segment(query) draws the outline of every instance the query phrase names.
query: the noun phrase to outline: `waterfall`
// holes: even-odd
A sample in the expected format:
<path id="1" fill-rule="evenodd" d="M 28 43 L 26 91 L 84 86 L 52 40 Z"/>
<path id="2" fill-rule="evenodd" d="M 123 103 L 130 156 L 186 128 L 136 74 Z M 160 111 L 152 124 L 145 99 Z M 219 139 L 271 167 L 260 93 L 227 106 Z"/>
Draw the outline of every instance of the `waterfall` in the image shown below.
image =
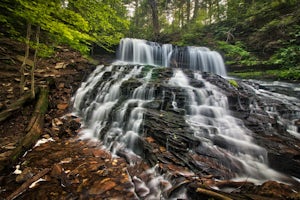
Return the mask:
<path id="1" fill-rule="evenodd" d="M 191 46 L 185 47 L 180 47 L 174 46 L 170 44 L 160 44 L 155 42 L 151 42 L 144 40 L 139 39 L 125 38 L 120 41 L 120 43 L 117 57 L 119 60 L 129 62 L 135 64 L 141 64 L 161 66 L 170 67 L 174 67 L 187 68 L 207 72 L 211 72 L 222 76 L 226 76 L 226 69 L 223 60 L 221 56 L 218 52 L 209 50 L 207 47 L 195 47 Z"/>
<path id="2" fill-rule="evenodd" d="M 189 84 L 189 78 L 179 69 L 174 70 L 174 75 L 168 82 L 171 86 L 181 88 L 185 91 L 187 99 L 186 104 L 183 108 L 186 109 L 186 113 L 185 119 L 194 132 L 195 137 L 202 141 L 201 145 L 195 148 L 194 151 L 203 154 L 212 154 L 215 156 L 226 166 L 237 172 L 239 177 L 248 177 L 249 179 L 258 180 L 279 179 L 283 177 L 281 174 L 271 169 L 267 166 L 268 162 L 266 150 L 254 143 L 251 135 L 251 131 L 244 126 L 242 121 L 231 116 L 228 110 L 228 106 L 227 97 L 223 94 L 214 86 L 208 82 L 205 81 L 199 73 L 195 72 L 194 74 L 194 78 L 204 83 L 204 87 L 200 88 L 195 88 Z M 176 97 L 172 104 L 178 105 L 176 104 Z"/>
<path id="3" fill-rule="evenodd" d="M 222 75 L 226 74 L 222 59 L 219 54 L 204 47 L 177 47 L 167 44 L 163 45 L 143 40 L 125 38 L 121 41 L 117 57 L 124 63 L 116 62 L 109 66 L 98 66 L 77 91 L 73 99 L 74 112 L 82 118 L 83 122 L 82 138 L 92 138 L 100 140 L 106 148 L 111 151 L 114 156 L 123 156 L 132 167 L 136 164 L 136 158 L 147 160 L 153 168 L 144 173 L 153 178 L 144 180 L 140 177 L 133 176 L 132 180 L 137 188 L 143 188 L 143 192 L 136 196 L 141 198 L 152 197 L 157 198 L 173 185 L 167 180 L 169 170 L 160 168 L 166 163 L 183 167 L 193 174 L 200 174 L 207 169 L 207 173 L 222 179 L 238 178 L 260 182 L 267 180 L 285 180 L 285 176 L 268 167 L 268 154 L 267 150 L 255 143 L 252 130 L 247 129 L 242 118 L 235 118 L 230 111 L 226 92 L 204 79 L 199 71 L 208 71 Z M 283 105 L 287 100 L 292 110 L 297 110 L 300 103 L 294 103 L 295 99 L 288 99 L 284 97 L 273 96 L 265 91 L 258 91 L 249 86 L 248 90 L 255 90 L 258 96 L 280 99 Z M 300 137 L 295 122 L 291 122 L 288 126 L 289 133 L 298 138 Z M 266 106 L 267 111 L 271 117 L 275 118 L 279 114 L 276 108 Z M 278 123 L 283 123 L 288 117 L 277 117 Z M 253 112 L 259 112 L 254 105 L 250 105 Z M 299 112 L 295 112 L 294 120 L 298 120 Z M 225 81 L 222 77 L 209 74 L 204 74 L 213 76 Z M 162 181 L 166 187 L 160 188 Z M 180 167 L 175 170 L 180 173 Z"/>

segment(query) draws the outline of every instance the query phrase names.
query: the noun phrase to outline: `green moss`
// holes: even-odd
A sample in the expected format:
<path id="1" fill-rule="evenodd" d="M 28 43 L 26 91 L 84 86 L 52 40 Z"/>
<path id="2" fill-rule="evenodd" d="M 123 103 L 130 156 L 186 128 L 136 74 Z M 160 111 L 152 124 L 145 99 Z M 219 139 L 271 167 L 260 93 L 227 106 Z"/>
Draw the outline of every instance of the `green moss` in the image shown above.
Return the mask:
<path id="1" fill-rule="evenodd" d="M 154 66 L 150 65 L 145 65 L 142 69 L 142 74 L 144 78 L 150 70 L 154 68 Z"/>
<path id="2" fill-rule="evenodd" d="M 239 86 L 237 82 L 238 81 L 236 81 L 232 79 L 228 80 L 228 81 L 230 84 L 231 85 L 236 88 L 240 87 Z"/>
<path id="3" fill-rule="evenodd" d="M 160 74 L 161 74 L 164 69 L 165 71 L 165 67 L 157 67 L 153 69 L 152 74 L 151 80 L 154 81 L 158 80 L 160 78 Z"/>

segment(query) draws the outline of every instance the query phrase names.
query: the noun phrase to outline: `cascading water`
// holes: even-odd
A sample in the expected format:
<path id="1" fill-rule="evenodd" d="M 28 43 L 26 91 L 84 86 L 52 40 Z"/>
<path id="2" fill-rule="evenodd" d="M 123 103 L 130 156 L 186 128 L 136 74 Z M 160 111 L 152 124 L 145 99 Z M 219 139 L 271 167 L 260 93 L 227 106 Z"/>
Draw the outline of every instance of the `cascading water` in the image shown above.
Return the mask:
<path id="1" fill-rule="evenodd" d="M 265 149 L 254 143 L 253 132 L 246 128 L 243 121 L 232 116 L 229 109 L 227 96 L 216 87 L 204 79 L 199 72 L 190 72 L 189 77 L 186 73 L 187 69 L 182 70 L 176 67 L 190 68 L 195 70 L 208 71 L 222 75 L 227 75 L 221 56 L 217 53 L 202 47 L 190 47 L 182 48 L 159 44 L 142 40 L 125 38 L 121 41 L 118 56 L 124 63 L 117 62 L 109 66 L 99 66 L 79 88 L 73 99 L 75 112 L 83 118 L 84 128 L 82 132 L 82 138 L 96 138 L 101 140 L 106 147 L 115 155 L 125 156 L 131 165 L 135 165 L 135 160 L 130 158 L 140 156 L 147 159 L 147 155 L 153 156 L 156 150 L 151 149 L 147 140 L 156 140 L 161 149 L 166 149 L 166 155 L 158 155 L 153 161 L 175 160 L 173 164 L 183 160 L 181 164 L 197 174 L 204 169 L 196 169 L 204 166 L 195 155 L 204 156 L 208 162 L 216 164 L 217 167 L 211 167 L 223 178 L 245 178 L 260 181 L 271 179 L 283 180 L 284 176 L 268 167 L 268 157 Z M 131 178 L 138 188 L 143 187 L 145 191 L 136 196 L 147 199 L 162 197 L 162 193 L 170 187 L 171 183 L 165 180 L 166 175 L 162 175 L 153 169 L 144 173 L 148 176 L 150 172 L 152 178 L 146 181 L 136 177 Z M 176 65 L 174 69 L 170 68 L 144 66 L 131 63 L 168 66 Z M 166 187 L 160 189 L 161 181 L 167 182 Z M 187 160 L 180 158 L 186 156 L 191 160 Z M 160 122 L 164 127 L 156 127 Z M 294 130 L 290 133 L 297 136 Z M 148 148 L 145 153 L 145 144 Z M 192 85 L 191 80 L 197 85 Z M 267 94 L 256 92 L 260 95 Z M 272 115 L 271 110 L 267 111 Z M 164 75 L 159 73 L 164 71 Z M 173 153 L 176 158 L 172 157 Z"/>
<path id="2" fill-rule="evenodd" d="M 187 68 L 207 72 L 211 72 L 222 76 L 226 76 L 226 71 L 225 66 L 223 60 L 221 56 L 218 52 L 214 51 L 210 51 L 207 47 L 177 47 L 170 44 L 163 44 L 163 45 L 156 43 L 138 39 L 126 38 L 121 40 L 118 52 L 118 58 L 119 60 L 137 64 L 155 65 L 169 67 L 176 67 Z"/>
<path id="3" fill-rule="evenodd" d="M 202 141 L 201 145 L 195 148 L 194 150 L 199 153 L 213 153 L 223 164 L 236 172 L 239 177 L 247 177 L 250 179 L 255 179 L 259 181 L 264 180 L 274 179 L 278 180 L 284 176 L 271 169 L 267 165 L 268 160 L 266 150 L 259 146 L 253 143 L 253 140 L 251 136 L 251 131 L 244 126 L 242 121 L 233 117 L 229 114 L 228 107 L 227 97 L 216 89 L 217 88 L 208 82 L 205 82 L 201 75 L 195 71 L 194 78 L 204 83 L 206 85 L 202 88 L 196 88 L 190 85 L 188 77 L 184 74 L 182 70 L 176 69 L 174 75 L 169 81 L 170 86 L 182 88 L 185 91 L 187 99 L 186 105 L 183 106 L 187 113 L 185 117 L 186 121 L 190 126 L 194 132 L 195 137 Z M 171 103 L 177 105 L 176 99 L 174 99 L 175 103 Z"/>
<path id="4" fill-rule="evenodd" d="M 292 88 L 292 91 L 288 92 L 287 89 L 283 89 L 284 93 L 291 93 L 296 96 L 289 96 L 285 94 L 281 94 L 276 92 L 272 92 L 265 89 L 258 89 L 248 86 L 254 91 L 256 95 L 261 97 L 274 100 L 285 106 L 279 108 L 278 103 L 273 106 L 271 101 L 264 109 L 271 117 L 276 119 L 279 124 L 286 127 L 287 131 L 296 138 L 300 139 L 299 128 L 296 126 L 297 122 L 300 118 L 300 101 L 297 97 L 297 93 L 299 97 L 299 89 L 300 89 L 298 85 L 288 84 L 288 83 L 272 84 L 260 81 L 260 86 L 267 88 L 274 88 L 280 90 L 277 88 Z M 253 112 L 257 112 L 255 106 L 253 106 Z"/>

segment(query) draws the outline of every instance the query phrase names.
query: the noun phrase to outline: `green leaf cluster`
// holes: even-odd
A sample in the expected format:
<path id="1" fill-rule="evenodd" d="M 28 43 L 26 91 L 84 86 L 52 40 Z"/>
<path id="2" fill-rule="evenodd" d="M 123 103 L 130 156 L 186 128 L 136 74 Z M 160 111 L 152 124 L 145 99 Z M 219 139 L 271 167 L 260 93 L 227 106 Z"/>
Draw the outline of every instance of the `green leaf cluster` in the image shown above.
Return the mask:
<path id="1" fill-rule="evenodd" d="M 246 49 L 243 43 L 240 41 L 235 42 L 235 44 L 230 44 L 224 41 L 219 41 L 217 42 L 218 46 L 217 48 L 224 52 L 225 56 L 226 59 L 230 61 L 226 63 L 229 64 L 242 65 L 249 66 L 256 65 L 258 62 L 257 58 L 248 51 Z"/>
<path id="2" fill-rule="evenodd" d="M 293 46 L 289 46 L 281 48 L 270 58 L 269 62 L 271 63 L 278 64 L 287 68 L 290 67 L 294 67 L 298 64 L 300 63 L 300 45 L 291 45 Z"/>
<path id="3" fill-rule="evenodd" d="M 125 14 L 122 1 L 116 0 L 112 2 L 103 0 L 99 1 L 89 0 L 68 0 L 68 6 L 65 5 L 66 1 L 56 0 L 47 1 L 37 0 L 3 0 L 0 4 L 0 21 L 1 35 L 18 38 L 20 40 L 25 37 L 26 24 L 30 23 L 31 25 L 41 27 L 43 33 L 41 42 L 48 46 L 51 45 L 59 45 L 63 44 L 68 45 L 85 54 L 89 53 L 91 47 L 95 44 L 105 48 L 107 50 L 111 50 L 113 45 L 117 44 L 124 34 L 123 34 L 128 28 L 128 21 L 124 18 Z"/>

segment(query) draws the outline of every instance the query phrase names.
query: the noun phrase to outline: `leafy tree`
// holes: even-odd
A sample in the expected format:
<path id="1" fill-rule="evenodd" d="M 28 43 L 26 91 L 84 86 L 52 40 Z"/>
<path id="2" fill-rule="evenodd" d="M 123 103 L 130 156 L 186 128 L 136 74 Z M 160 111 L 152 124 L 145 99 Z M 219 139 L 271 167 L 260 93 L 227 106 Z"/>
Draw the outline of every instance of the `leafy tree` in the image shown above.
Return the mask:
<path id="1" fill-rule="evenodd" d="M 68 8 L 70 12 L 74 12 L 79 13 L 88 24 L 89 29 L 88 32 L 91 38 L 91 41 L 102 47 L 107 50 L 111 50 L 111 46 L 117 44 L 129 27 L 129 23 L 125 17 L 126 12 L 124 6 L 120 0 L 108 1 L 83 0 L 77 1 L 79 0 L 70 0 Z"/>

